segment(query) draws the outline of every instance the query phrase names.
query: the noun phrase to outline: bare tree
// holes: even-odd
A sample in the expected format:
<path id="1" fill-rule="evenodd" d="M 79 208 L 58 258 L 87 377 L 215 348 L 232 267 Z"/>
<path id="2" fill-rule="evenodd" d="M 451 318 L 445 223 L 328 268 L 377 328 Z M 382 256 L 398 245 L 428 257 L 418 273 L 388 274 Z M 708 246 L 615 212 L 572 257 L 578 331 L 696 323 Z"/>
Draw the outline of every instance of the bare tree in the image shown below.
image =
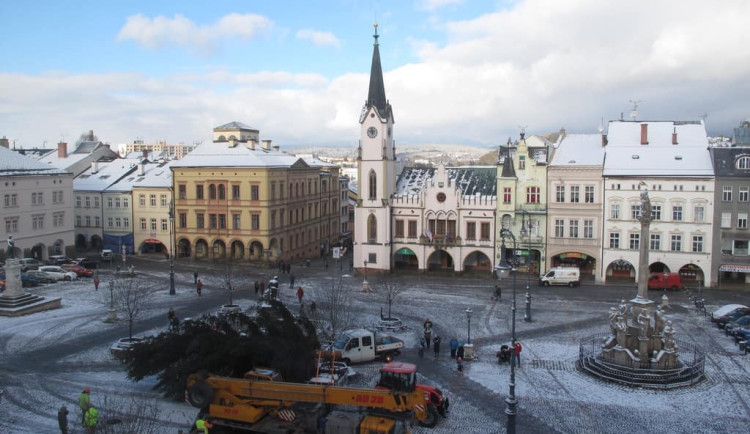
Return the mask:
<path id="1" fill-rule="evenodd" d="M 381 278 L 375 288 L 375 293 L 384 300 L 388 307 L 388 315 L 386 319 L 392 319 L 391 311 L 393 303 L 397 300 L 404 289 L 392 276 L 388 275 Z"/>
<path id="2" fill-rule="evenodd" d="M 159 406 L 157 400 L 151 400 L 140 397 L 128 397 L 113 395 L 105 395 L 101 404 L 97 433 L 102 434 L 117 434 L 126 433 L 155 434 L 163 431 L 164 427 L 159 425 Z"/>
<path id="3" fill-rule="evenodd" d="M 319 298 L 321 302 L 314 313 L 312 313 L 313 319 L 318 325 L 319 331 L 323 341 L 333 341 L 340 333 L 353 325 L 355 315 L 353 311 L 351 293 L 350 289 L 344 287 L 341 280 L 337 282 L 331 281 L 330 286 L 323 286 L 319 293 Z"/>
<path id="4" fill-rule="evenodd" d="M 111 298 L 112 308 L 126 318 L 129 324 L 129 339 L 133 337 L 133 325 L 135 321 L 149 305 L 154 293 L 154 287 L 144 279 L 134 276 L 118 276 L 112 282 L 112 287 Z"/>
<path id="5" fill-rule="evenodd" d="M 243 268 L 230 261 L 225 261 L 217 266 L 214 273 L 219 282 L 220 287 L 228 292 L 229 304 L 233 304 L 234 290 L 247 286 L 249 287 L 250 282 L 249 277 Z"/>

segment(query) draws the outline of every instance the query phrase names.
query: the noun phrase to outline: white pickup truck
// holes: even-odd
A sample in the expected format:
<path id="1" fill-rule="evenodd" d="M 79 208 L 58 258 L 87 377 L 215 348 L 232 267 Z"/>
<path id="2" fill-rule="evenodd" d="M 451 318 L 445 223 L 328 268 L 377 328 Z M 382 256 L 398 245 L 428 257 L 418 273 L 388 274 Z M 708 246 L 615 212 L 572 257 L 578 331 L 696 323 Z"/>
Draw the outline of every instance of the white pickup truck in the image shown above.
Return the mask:
<path id="1" fill-rule="evenodd" d="M 397 355 L 404 346 L 404 342 L 397 338 L 390 336 L 385 336 L 377 337 L 374 332 L 364 329 L 345 330 L 336 341 L 323 349 L 322 356 L 323 357 L 337 361 L 342 361 L 348 364 L 366 362 L 381 358 L 390 361 L 393 356 Z"/>

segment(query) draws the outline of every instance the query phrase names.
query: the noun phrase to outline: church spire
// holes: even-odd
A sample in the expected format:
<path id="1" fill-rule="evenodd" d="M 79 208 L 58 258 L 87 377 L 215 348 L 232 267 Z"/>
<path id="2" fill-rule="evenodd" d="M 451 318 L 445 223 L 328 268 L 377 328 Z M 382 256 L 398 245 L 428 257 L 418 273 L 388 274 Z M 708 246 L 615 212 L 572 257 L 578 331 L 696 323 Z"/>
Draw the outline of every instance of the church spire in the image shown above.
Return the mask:
<path id="1" fill-rule="evenodd" d="M 378 24 L 376 22 L 374 25 L 375 30 L 374 39 L 374 46 L 372 60 L 368 97 L 366 107 L 376 107 L 381 117 L 385 117 L 387 112 L 390 111 L 390 105 L 386 99 L 384 85 L 379 49 L 379 44 L 378 40 L 379 36 L 377 33 Z"/>

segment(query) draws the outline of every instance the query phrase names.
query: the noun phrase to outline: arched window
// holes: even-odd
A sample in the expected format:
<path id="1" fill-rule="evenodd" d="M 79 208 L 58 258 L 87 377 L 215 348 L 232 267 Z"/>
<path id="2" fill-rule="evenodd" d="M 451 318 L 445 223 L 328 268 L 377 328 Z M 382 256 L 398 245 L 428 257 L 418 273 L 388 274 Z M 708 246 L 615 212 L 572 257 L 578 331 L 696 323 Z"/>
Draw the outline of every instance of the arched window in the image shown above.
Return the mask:
<path id="1" fill-rule="evenodd" d="M 368 198 L 371 200 L 375 200 L 377 195 L 377 177 L 374 171 L 370 171 L 369 180 L 369 194 Z"/>
<path id="2" fill-rule="evenodd" d="M 298 198 L 300 196 L 299 183 L 295 183 L 295 194 Z"/>
<path id="3" fill-rule="evenodd" d="M 220 142 L 224 142 L 226 141 L 226 137 L 224 135 L 220 135 L 218 138 L 219 143 Z"/>
<path id="4" fill-rule="evenodd" d="M 369 215 L 367 223 L 367 234 L 368 242 L 372 243 L 376 242 L 377 238 L 377 220 L 375 215 Z"/>
<path id="5" fill-rule="evenodd" d="M 742 155 L 744 156 L 739 156 L 736 161 L 736 168 L 739 169 L 750 169 L 750 156 Z"/>
<path id="6" fill-rule="evenodd" d="M 209 199 L 211 200 L 215 200 L 216 198 L 216 187 L 214 184 L 210 184 L 212 185 L 209 185 Z"/>
<path id="7" fill-rule="evenodd" d="M 289 185 L 289 198 L 292 198 L 293 196 L 293 185 L 291 182 Z"/>
<path id="8" fill-rule="evenodd" d="M 223 184 L 219 184 L 218 187 L 218 199 L 221 200 L 225 200 L 226 198 L 226 194 L 225 187 Z"/>

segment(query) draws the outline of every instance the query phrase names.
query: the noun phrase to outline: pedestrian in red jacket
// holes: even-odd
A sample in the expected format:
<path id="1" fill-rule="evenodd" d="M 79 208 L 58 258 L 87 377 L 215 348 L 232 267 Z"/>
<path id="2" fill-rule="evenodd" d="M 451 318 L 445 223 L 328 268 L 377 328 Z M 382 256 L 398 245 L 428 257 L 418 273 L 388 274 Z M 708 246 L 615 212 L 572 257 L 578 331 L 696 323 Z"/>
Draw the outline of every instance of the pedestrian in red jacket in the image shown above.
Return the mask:
<path id="1" fill-rule="evenodd" d="M 520 366 L 520 356 L 522 349 L 520 342 L 516 341 L 514 349 L 514 355 L 516 359 L 516 366 Z"/>
<path id="2" fill-rule="evenodd" d="M 297 291 L 296 294 L 298 298 L 300 303 L 302 303 L 302 300 L 304 295 L 304 291 L 302 287 L 300 286 Z"/>

